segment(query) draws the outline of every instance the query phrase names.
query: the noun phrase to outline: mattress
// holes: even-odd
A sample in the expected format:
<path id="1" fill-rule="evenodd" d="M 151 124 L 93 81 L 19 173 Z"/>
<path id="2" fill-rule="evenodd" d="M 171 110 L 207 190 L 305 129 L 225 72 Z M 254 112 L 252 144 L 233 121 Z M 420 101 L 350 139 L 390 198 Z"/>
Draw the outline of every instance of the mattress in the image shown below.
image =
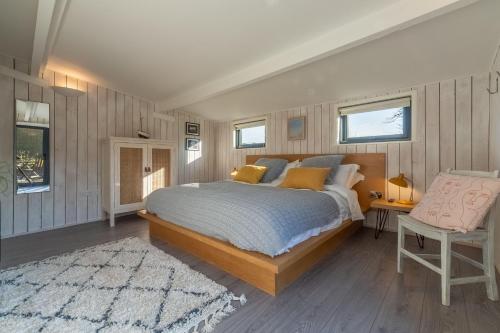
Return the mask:
<path id="1" fill-rule="evenodd" d="M 278 188 L 270 186 L 258 186 L 228 181 L 223 182 L 186 184 L 157 190 L 149 195 L 146 202 L 147 211 L 155 214 L 162 219 L 208 236 L 227 241 L 241 249 L 260 252 L 270 256 L 275 256 L 284 253 L 297 244 L 323 231 L 337 227 L 344 220 L 353 217 L 349 196 L 341 191 L 331 191 L 319 192 Z"/>

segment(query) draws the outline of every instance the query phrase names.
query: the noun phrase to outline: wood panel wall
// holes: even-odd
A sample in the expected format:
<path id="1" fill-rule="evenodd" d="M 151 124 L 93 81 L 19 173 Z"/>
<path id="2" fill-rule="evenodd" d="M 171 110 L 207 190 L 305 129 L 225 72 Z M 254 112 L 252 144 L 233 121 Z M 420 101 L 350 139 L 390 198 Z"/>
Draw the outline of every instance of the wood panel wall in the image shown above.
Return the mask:
<path id="1" fill-rule="evenodd" d="M 214 144 L 215 122 L 174 110 L 168 114 L 175 118 L 174 123 L 153 118 L 154 103 L 140 98 L 47 70 L 42 77 L 51 84 L 55 83 L 83 90 L 87 93 L 79 97 L 67 97 L 55 93 L 51 88 L 44 88 L 5 76 L 0 74 L 0 162 L 7 164 L 10 181 L 8 192 L 1 194 L 0 230 L 2 238 L 32 232 L 103 219 L 103 213 L 101 207 L 101 140 L 109 136 L 134 137 L 136 130 L 140 129 L 140 120 L 143 116 L 143 129 L 152 134 L 153 138 L 178 141 L 178 183 L 205 182 L 214 179 Z M 50 192 L 19 195 L 14 194 L 13 172 L 15 99 L 49 102 L 51 117 L 50 122 L 51 171 L 52 187 Z M 202 150 L 198 152 L 185 152 L 184 147 L 184 125 L 186 121 L 201 123 L 201 132 Z M 27 73 L 29 72 L 29 66 L 6 56 L 0 55 L 0 64 Z"/>
<path id="2" fill-rule="evenodd" d="M 382 152 L 387 153 L 387 176 L 392 177 L 403 171 L 413 182 L 415 187 L 414 200 L 419 200 L 440 170 L 450 168 L 488 170 L 490 166 L 490 122 L 489 96 L 486 90 L 490 73 L 468 76 L 375 95 L 380 96 L 413 90 L 417 92 L 416 126 L 417 138 L 416 142 L 343 145 L 336 144 L 334 117 L 335 104 L 352 101 L 376 96 L 367 96 L 346 100 L 303 106 L 264 115 L 267 119 L 266 147 L 257 149 L 233 149 L 231 122 L 218 123 L 216 130 L 217 149 L 215 158 L 217 179 L 227 179 L 233 167 L 243 166 L 246 154 L 295 153 L 347 153 Z M 306 139 L 299 141 L 287 141 L 287 119 L 298 115 L 306 116 Z M 388 198 L 407 199 L 410 193 L 409 189 L 401 189 L 387 182 L 386 191 Z M 375 217 L 370 213 L 367 223 L 372 224 Z M 388 228 L 395 229 L 394 217 Z"/>
<path id="3" fill-rule="evenodd" d="M 491 110 L 490 117 L 490 133 L 491 131 L 490 139 L 491 143 L 490 148 L 490 169 L 495 170 L 500 168 L 500 92 L 495 93 L 497 94 L 490 95 L 490 106 Z M 499 199 L 495 208 L 496 223 L 495 236 L 495 255 L 496 267 L 500 272 L 500 199 Z M 492 68 L 491 83 L 491 87 L 494 91 L 496 87 L 496 80 L 497 76 L 496 71 L 500 72 L 500 45 Z"/>

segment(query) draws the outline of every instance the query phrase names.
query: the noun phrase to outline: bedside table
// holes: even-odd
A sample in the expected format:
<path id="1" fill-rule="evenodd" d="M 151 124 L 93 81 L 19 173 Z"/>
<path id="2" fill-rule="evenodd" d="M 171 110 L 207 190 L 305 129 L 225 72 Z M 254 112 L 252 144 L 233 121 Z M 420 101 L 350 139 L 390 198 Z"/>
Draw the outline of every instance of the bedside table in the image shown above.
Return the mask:
<path id="1" fill-rule="evenodd" d="M 410 204 L 410 205 L 398 203 L 396 201 L 392 202 L 382 199 L 377 199 L 372 201 L 370 205 L 370 209 L 377 209 L 377 213 L 375 229 L 375 239 L 378 239 L 379 235 L 384 229 L 391 211 L 409 213 L 416 205 L 416 203 Z M 417 239 L 419 247 L 423 248 L 424 244 L 424 237 L 417 234 Z"/>

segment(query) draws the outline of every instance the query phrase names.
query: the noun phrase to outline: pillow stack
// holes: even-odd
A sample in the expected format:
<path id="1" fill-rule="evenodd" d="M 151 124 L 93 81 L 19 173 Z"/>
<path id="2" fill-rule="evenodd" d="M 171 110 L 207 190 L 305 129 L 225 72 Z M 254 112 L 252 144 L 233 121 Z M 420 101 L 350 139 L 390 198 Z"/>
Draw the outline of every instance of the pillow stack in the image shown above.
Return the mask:
<path id="1" fill-rule="evenodd" d="M 358 173 L 359 165 L 353 164 L 341 165 L 344 155 L 325 155 L 323 156 L 316 156 L 304 159 L 301 164 L 298 160 L 290 163 L 285 159 L 275 158 L 261 158 L 256 161 L 255 165 L 247 165 L 240 169 L 235 175 L 234 180 L 245 182 L 252 184 L 263 183 L 271 183 L 272 186 L 277 186 L 285 188 L 302 189 L 308 189 L 318 191 L 326 190 L 324 185 L 338 184 L 347 188 L 351 188 L 358 182 L 364 179 L 362 175 Z"/>

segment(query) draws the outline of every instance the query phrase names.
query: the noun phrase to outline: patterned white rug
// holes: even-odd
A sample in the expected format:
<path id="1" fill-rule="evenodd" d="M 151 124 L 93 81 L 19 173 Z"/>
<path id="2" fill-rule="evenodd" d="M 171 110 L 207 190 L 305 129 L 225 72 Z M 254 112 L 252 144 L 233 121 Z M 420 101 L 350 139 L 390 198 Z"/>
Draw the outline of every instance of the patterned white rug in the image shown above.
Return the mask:
<path id="1" fill-rule="evenodd" d="M 149 244 L 136 238 L 128 238 L 63 255 L 6 269 L 0 272 L 0 331 L 7 332 L 193 332 L 199 330 L 209 332 L 223 318 L 235 310 L 231 302 L 238 299 L 244 305 L 245 296 L 236 297 L 225 288 L 160 250 Z"/>

